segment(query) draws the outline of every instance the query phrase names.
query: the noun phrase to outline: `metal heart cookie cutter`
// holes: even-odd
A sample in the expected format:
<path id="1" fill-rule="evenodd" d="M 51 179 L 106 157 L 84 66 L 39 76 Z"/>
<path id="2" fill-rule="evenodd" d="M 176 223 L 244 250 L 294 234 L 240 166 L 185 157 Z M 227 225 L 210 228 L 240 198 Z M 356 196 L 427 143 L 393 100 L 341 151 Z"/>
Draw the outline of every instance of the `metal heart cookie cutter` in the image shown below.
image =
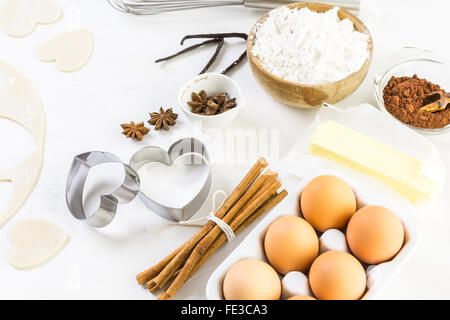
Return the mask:
<path id="1" fill-rule="evenodd" d="M 75 157 L 71 166 L 66 186 L 66 202 L 70 212 L 76 218 L 83 221 L 96 228 L 104 227 L 112 221 L 116 214 L 118 205 L 129 203 L 139 195 L 142 202 L 153 212 L 163 218 L 173 221 L 184 221 L 189 219 L 199 210 L 206 200 L 212 187 L 212 173 L 209 163 L 209 157 L 205 145 L 200 141 L 194 138 L 185 138 L 176 142 L 166 151 L 156 146 L 145 147 L 133 155 L 128 166 L 112 153 L 96 151 L 84 153 Z M 152 199 L 147 195 L 140 191 L 140 180 L 138 172 L 141 167 L 150 162 L 160 162 L 170 167 L 178 158 L 186 165 L 207 165 L 208 175 L 199 193 L 183 207 L 170 207 L 162 204 Z M 86 215 L 83 204 L 85 184 L 90 170 L 94 167 L 102 164 L 111 162 L 121 163 L 124 168 L 125 176 L 123 182 L 116 190 L 109 194 L 100 196 L 100 205 L 92 214 Z"/>

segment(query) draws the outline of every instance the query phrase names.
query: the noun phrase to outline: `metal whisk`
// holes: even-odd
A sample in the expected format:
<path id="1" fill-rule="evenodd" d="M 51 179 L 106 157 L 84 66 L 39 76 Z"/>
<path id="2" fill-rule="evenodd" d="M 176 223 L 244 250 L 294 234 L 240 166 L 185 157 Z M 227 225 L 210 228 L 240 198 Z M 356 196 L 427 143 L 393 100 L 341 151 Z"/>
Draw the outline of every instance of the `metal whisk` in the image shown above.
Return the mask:
<path id="1" fill-rule="evenodd" d="M 216 6 L 241 5 L 244 3 L 238 0 L 236 1 L 231 0 L 219 1 L 185 0 L 170 0 L 166 1 L 150 0 L 107 0 L 115 8 L 124 12 L 140 15 L 147 15 L 156 14 L 164 12 L 181 10 L 198 8 Z"/>
<path id="2" fill-rule="evenodd" d="M 172 11 L 209 7 L 239 5 L 247 7 L 272 9 L 285 4 L 300 1 L 284 0 L 226 0 L 218 1 L 196 0 L 107 0 L 114 8 L 123 12 L 139 15 L 149 15 Z M 324 2 L 338 6 L 354 12 L 359 12 L 360 0 L 325 0 Z"/>

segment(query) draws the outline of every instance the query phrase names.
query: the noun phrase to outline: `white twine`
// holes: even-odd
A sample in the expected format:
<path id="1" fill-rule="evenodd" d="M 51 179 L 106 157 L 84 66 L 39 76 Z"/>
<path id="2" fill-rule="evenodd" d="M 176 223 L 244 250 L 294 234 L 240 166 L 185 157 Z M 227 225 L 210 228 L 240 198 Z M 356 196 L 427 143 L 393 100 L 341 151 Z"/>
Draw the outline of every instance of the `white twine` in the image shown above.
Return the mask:
<path id="1" fill-rule="evenodd" d="M 204 226 L 206 222 L 211 221 L 215 223 L 223 232 L 226 236 L 229 243 L 234 240 L 236 236 L 232 229 L 226 222 L 219 218 L 215 216 L 216 209 L 217 197 L 220 193 L 223 197 L 223 199 L 217 207 L 222 206 L 226 199 L 227 195 L 223 190 L 218 190 L 213 194 L 212 205 L 212 210 L 209 215 L 198 219 L 193 219 L 185 221 L 173 222 L 164 224 L 159 226 L 147 228 L 149 232 L 159 231 L 171 226 Z"/>

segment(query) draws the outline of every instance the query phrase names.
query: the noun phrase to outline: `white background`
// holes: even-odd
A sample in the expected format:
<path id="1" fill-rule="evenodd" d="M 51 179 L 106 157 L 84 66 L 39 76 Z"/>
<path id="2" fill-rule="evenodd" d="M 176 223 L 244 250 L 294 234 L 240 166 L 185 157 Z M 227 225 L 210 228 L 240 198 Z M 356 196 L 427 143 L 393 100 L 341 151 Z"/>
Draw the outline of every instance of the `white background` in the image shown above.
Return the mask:
<path id="1" fill-rule="evenodd" d="M 127 162 L 131 155 L 145 145 L 169 146 L 173 138 L 169 133 L 152 131 L 140 144 L 121 137 L 119 123 L 131 121 L 146 121 L 149 113 L 162 106 L 172 107 L 179 113 L 178 130 L 190 130 L 191 124 L 181 113 L 176 97 L 181 85 L 200 71 L 214 49 L 209 47 L 162 65 L 153 64 L 155 59 L 180 50 L 179 41 L 185 34 L 220 32 L 248 32 L 252 25 L 265 12 L 238 7 L 205 9 L 152 16 L 137 17 L 115 11 L 103 0 L 54 0 L 64 9 L 64 16 L 57 24 L 38 26 L 33 34 L 16 40 L 0 32 L 0 57 L 28 76 L 37 88 L 42 100 L 47 119 L 47 137 L 43 170 L 35 191 L 24 206 L 9 223 L 0 229 L 0 298 L 96 298 L 151 299 L 155 297 L 136 284 L 134 275 L 157 262 L 196 232 L 196 228 L 175 227 L 158 232 L 146 232 L 147 227 L 161 224 L 165 221 L 150 213 L 139 200 L 120 208 L 117 219 L 106 229 L 95 230 L 72 218 L 65 205 L 64 194 L 65 180 L 73 155 L 92 150 L 110 151 Z M 371 70 L 361 87 L 350 97 L 337 105 L 346 108 L 365 102 L 377 105 L 371 85 L 380 60 L 394 50 L 406 45 L 429 49 L 442 56 L 448 56 L 450 42 L 444 40 L 448 27 L 447 13 L 450 9 L 449 1 L 373 0 L 363 1 L 362 16 L 370 28 L 375 40 L 375 54 Z M 450 258 L 447 251 L 450 241 L 450 218 L 447 199 L 450 189 L 448 182 L 443 193 L 421 216 L 422 237 L 419 248 L 381 296 L 386 299 L 409 299 L 449 298 L 450 274 Z M 279 129 L 280 139 L 279 155 L 283 156 L 294 143 L 295 139 L 312 120 L 317 111 L 295 109 L 277 103 L 257 85 L 246 62 L 229 75 L 241 86 L 248 104 L 233 124 L 233 128 Z M 61 253 L 48 263 L 27 271 L 16 270 L 7 264 L 7 258 L 11 245 L 6 234 L 13 224 L 28 217 L 37 217 L 54 221 L 70 234 L 71 240 Z M 88 29 L 95 35 L 95 51 L 89 63 L 78 72 L 67 74 L 57 71 L 53 64 L 40 62 L 35 55 L 39 45 L 60 32 L 83 27 Z M 9 168 L 31 153 L 32 147 L 31 139 L 22 128 L 0 119 L 0 168 Z M 176 295 L 176 299 L 201 299 L 205 297 L 204 289 L 209 276 L 226 255 L 243 239 L 244 233 L 236 242 L 221 249 Z M 214 165 L 215 187 L 229 192 L 248 168 L 247 164 L 227 165 Z M 220 71 L 244 50 L 244 43 L 233 39 L 226 45 L 219 61 L 210 70 Z M 444 162 L 450 163 L 450 134 L 429 137 L 440 151 Z M 3 182 L 0 186 L 0 211 L 5 208 L 10 195 L 10 188 Z M 211 207 L 209 201 L 198 215 L 205 215 Z"/>

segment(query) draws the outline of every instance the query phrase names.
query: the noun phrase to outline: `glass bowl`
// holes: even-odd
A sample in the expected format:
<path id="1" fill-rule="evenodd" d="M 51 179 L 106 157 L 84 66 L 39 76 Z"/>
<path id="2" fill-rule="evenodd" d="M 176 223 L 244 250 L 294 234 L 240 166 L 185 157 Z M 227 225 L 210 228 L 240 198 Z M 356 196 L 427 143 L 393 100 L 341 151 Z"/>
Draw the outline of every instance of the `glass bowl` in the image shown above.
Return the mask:
<path id="1" fill-rule="evenodd" d="M 408 76 L 412 77 L 415 73 L 420 78 L 424 78 L 433 83 L 440 85 L 443 90 L 450 91 L 450 66 L 448 62 L 429 51 L 412 47 L 406 47 L 394 52 L 384 64 L 380 71 L 375 75 L 374 84 L 375 94 L 379 109 L 386 113 L 390 116 L 407 126 L 421 133 L 432 134 L 441 133 L 450 131 L 450 124 L 442 128 L 430 129 L 417 127 L 407 124 L 396 118 L 385 108 L 383 96 L 383 90 L 392 76 L 400 77 L 403 76 Z"/>

